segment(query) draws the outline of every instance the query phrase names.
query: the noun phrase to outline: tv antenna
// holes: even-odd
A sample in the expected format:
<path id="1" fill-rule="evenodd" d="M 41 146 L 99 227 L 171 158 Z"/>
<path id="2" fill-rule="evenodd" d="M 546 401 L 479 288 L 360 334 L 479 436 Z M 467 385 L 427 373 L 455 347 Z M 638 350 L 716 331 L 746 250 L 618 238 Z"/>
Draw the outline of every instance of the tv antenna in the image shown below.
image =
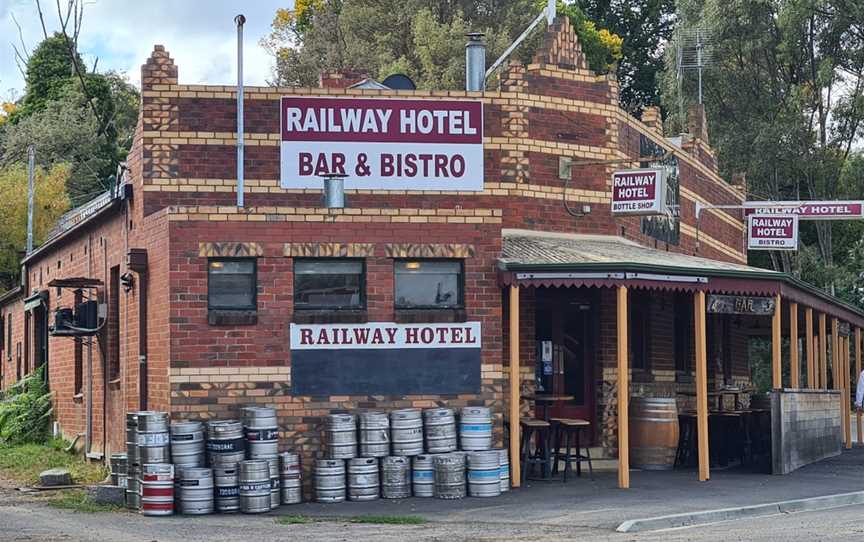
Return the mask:
<path id="1" fill-rule="evenodd" d="M 676 44 L 676 71 L 680 101 L 683 110 L 683 83 L 686 71 L 697 71 L 698 103 L 703 104 L 703 71 L 713 63 L 712 38 L 709 32 L 704 28 L 697 26 L 692 28 L 679 29 L 675 40 Z"/>

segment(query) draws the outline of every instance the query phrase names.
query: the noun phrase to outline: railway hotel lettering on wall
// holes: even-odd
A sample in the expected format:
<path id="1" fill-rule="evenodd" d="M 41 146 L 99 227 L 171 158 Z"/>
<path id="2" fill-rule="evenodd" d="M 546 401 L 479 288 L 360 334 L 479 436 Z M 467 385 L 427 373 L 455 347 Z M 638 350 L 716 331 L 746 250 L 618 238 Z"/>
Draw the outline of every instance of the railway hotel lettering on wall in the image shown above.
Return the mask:
<path id="1" fill-rule="evenodd" d="M 345 189 L 449 190 L 478 191 L 483 190 L 483 107 L 480 101 L 411 100 L 309 97 L 282 97 L 281 102 L 281 187 L 286 188 L 321 188 L 323 174 L 345 174 Z"/>
<path id="2" fill-rule="evenodd" d="M 724 314 L 767 315 L 773 315 L 775 308 L 775 300 L 769 297 L 736 296 L 728 295 L 707 295 L 707 313 Z"/>
<path id="3" fill-rule="evenodd" d="M 665 200 L 666 196 L 665 179 L 665 171 L 661 169 L 639 169 L 615 172 L 613 176 L 611 209 L 613 214 L 620 215 L 644 215 L 661 214 L 665 212 Z"/>

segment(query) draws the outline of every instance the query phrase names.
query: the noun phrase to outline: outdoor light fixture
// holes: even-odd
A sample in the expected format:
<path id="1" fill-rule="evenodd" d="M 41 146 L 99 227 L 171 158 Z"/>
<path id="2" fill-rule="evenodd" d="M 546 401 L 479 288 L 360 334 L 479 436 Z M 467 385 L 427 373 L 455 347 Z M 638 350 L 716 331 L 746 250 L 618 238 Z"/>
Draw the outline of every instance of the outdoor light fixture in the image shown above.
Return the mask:
<path id="1" fill-rule="evenodd" d="M 405 267 L 407 269 L 413 270 L 417 270 L 421 268 L 421 263 L 416 261 L 412 261 L 410 262 L 406 262 Z"/>
<path id="2" fill-rule="evenodd" d="M 330 173 L 332 174 L 321 175 L 324 183 L 323 203 L 324 207 L 330 209 L 340 209 L 345 207 L 344 180 L 347 174 L 342 174 Z"/>

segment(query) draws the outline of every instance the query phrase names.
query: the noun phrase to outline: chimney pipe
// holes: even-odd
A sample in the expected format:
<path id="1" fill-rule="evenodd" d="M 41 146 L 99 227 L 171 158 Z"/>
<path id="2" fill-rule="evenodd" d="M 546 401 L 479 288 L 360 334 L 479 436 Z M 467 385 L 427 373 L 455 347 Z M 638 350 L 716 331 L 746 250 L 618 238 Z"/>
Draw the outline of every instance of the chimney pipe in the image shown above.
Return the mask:
<path id="1" fill-rule="evenodd" d="M 340 209 L 345 207 L 344 180 L 348 175 L 342 174 L 331 173 L 331 174 L 322 175 L 324 185 L 323 198 L 324 207 L 330 209 Z"/>
<path id="2" fill-rule="evenodd" d="M 241 208 L 244 207 L 244 104 L 243 71 L 243 26 L 246 21 L 244 15 L 238 14 L 234 20 L 237 26 L 237 109 L 237 134 L 236 138 L 237 152 L 237 198 L 236 205 Z"/>
<path id="3" fill-rule="evenodd" d="M 485 59 L 486 47 L 483 39 L 484 33 L 473 32 L 465 35 L 470 39 L 465 47 L 466 53 L 466 91 L 481 91 L 485 90 L 485 85 L 486 57 Z"/>

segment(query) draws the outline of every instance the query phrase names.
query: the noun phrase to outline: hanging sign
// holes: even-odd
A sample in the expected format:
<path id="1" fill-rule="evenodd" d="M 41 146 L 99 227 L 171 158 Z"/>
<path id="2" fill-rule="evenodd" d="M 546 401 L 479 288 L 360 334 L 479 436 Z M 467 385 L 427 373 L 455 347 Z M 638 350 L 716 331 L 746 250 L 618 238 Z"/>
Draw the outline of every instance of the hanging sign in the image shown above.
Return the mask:
<path id="1" fill-rule="evenodd" d="M 281 188 L 322 188 L 322 175 L 333 174 L 345 175 L 345 189 L 483 191 L 483 114 L 482 101 L 467 101 L 301 97 L 286 97 L 281 98 Z"/>
<path id="2" fill-rule="evenodd" d="M 773 315 L 774 313 L 776 304 L 774 298 L 768 297 L 738 296 L 726 295 L 708 295 L 707 300 L 706 309 L 708 313 L 721 314 L 764 315 Z"/>
<path id="3" fill-rule="evenodd" d="M 745 215 L 797 215 L 800 220 L 830 220 L 859 219 L 864 218 L 864 201 L 779 201 L 775 202 L 757 201 L 744 202 Z M 765 207 L 766 203 L 771 207 Z"/>
<path id="4" fill-rule="evenodd" d="M 618 171 L 613 174 L 611 208 L 613 215 L 649 215 L 664 214 L 666 206 L 665 169 L 642 169 Z"/>
<path id="5" fill-rule="evenodd" d="M 755 214 L 748 217 L 748 250 L 797 250 L 798 242 L 798 215 L 759 215 Z"/>

